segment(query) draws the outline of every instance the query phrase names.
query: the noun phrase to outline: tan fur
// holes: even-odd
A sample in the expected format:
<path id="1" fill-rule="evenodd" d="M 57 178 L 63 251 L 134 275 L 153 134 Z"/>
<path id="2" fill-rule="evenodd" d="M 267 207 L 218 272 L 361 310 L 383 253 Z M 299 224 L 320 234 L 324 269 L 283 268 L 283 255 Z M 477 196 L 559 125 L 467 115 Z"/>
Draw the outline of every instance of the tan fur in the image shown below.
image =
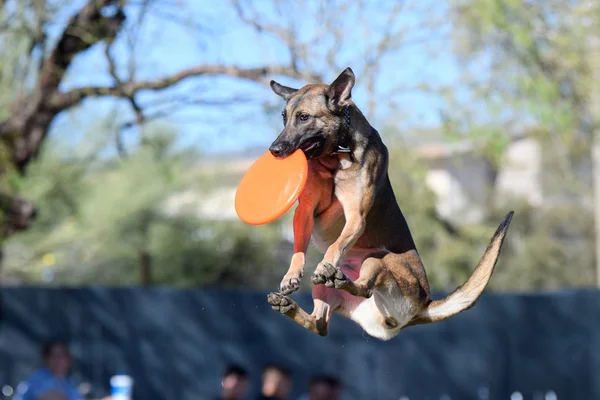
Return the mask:
<path id="1" fill-rule="evenodd" d="M 285 108 L 286 122 L 284 129 L 275 142 L 287 144 L 288 153 L 292 142 L 297 147 L 303 138 L 317 133 L 324 135 L 324 145 L 319 155 L 309 159 L 309 176 L 294 215 L 294 253 L 289 268 L 280 285 L 280 293 L 270 293 L 268 299 L 272 307 L 308 329 L 323 336 L 327 335 L 331 312 L 336 312 L 355 321 L 370 335 L 383 340 L 391 339 L 404 327 L 443 320 L 472 307 L 487 285 L 494 269 L 512 214 L 508 214 L 496 232 L 481 260 L 466 283 L 444 299 L 432 301 L 426 273 L 404 217 L 398 205 L 388 177 L 388 152 L 376 130 L 372 128 L 350 97 L 355 75 L 348 68 L 330 85 L 307 85 L 297 91 L 272 82 L 272 90 L 288 101 Z M 313 314 L 308 314 L 287 296 L 298 289 L 305 265 L 305 255 L 311 238 L 325 255 L 312 275 L 314 307 Z M 335 154 L 342 120 L 338 108 L 350 106 L 351 136 L 353 147 L 350 153 Z M 301 113 L 310 114 L 308 122 L 297 122 Z"/>

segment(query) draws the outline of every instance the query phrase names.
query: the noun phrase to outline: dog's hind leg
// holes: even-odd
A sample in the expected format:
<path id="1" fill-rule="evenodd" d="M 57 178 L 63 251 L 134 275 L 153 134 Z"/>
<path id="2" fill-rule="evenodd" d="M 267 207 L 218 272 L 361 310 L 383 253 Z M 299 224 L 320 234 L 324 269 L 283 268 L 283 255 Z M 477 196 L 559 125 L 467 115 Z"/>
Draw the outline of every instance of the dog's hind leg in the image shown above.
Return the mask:
<path id="1" fill-rule="evenodd" d="M 270 293 L 268 296 L 268 301 L 274 311 L 278 311 L 287 316 L 305 328 L 322 336 L 326 336 L 328 332 L 328 327 L 330 315 L 330 306 L 325 302 L 316 298 L 314 300 L 314 309 L 312 314 L 309 314 L 303 309 L 292 299 L 280 293 Z"/>

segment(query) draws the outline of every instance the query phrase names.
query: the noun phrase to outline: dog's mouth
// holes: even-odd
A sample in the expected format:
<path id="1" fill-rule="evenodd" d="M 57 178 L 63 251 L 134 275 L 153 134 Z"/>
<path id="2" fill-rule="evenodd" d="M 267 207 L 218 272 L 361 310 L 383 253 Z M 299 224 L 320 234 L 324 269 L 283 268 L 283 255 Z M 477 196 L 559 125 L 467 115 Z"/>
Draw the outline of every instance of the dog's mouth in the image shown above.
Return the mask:
<path id="1" fill-rule="evenodd" d="M 303 150 L 307 158 L 313 158 L 319 156 L 323 150 L 324 145 L 325 141 L 325 137 L 320 134 L 318 135 L 312 136 L 305 139 L 299 144 L 299 149 Z"/>

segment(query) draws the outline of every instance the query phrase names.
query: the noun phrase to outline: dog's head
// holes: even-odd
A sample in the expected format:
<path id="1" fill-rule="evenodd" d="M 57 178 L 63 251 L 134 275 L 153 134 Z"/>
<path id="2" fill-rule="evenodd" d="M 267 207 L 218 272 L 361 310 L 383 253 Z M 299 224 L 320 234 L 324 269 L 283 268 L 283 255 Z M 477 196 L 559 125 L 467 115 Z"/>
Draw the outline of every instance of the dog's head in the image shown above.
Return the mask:
<path id="1" fill-rule="evenodd" d="M 330 85 L 320 84 L 312 84 L 296 89 L 284 86 L 274 81 L 270 83 L 272 90 L 286 101 L 286 105 L 282 113 L 284 128 L 269 149 L 276 158 L 286 158 L 300 148 L 309 159 L 332 154 L 336 152 L 337 146 L 344 120 L 344 107 L 351 104 L 351 91 L 355 82 L 355 77 L 353 71 L 347 67 Z"/>

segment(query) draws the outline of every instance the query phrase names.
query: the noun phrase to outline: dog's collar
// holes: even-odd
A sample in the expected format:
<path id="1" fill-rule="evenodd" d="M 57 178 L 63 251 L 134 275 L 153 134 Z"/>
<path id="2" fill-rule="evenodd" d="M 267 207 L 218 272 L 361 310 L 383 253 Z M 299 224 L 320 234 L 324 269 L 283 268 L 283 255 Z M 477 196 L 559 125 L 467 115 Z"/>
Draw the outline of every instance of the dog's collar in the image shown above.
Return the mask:
<path id="1" fill-rule="evenodd" d="M 345 153 L 351 153 L 350 142 L 350 113 L 349 106 L 345 106 L 343 110 L 344 115 L 344 119 L 342 128 L 339 137 L 336 154 Z"/>

